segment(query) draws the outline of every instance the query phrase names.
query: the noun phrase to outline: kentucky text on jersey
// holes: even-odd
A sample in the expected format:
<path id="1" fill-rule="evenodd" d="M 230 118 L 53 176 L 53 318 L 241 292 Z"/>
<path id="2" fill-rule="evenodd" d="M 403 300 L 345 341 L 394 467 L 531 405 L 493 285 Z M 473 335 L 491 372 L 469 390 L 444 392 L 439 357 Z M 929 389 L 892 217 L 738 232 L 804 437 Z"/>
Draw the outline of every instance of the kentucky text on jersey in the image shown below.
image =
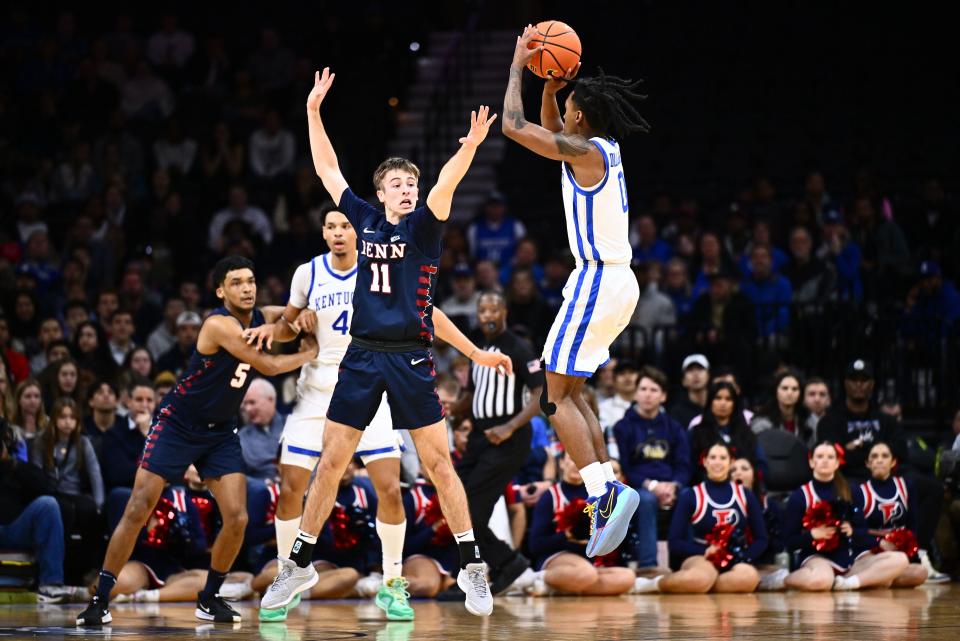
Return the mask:
<path id="1" fill-rule="evenodd" d="M 318 311 L 337 306 L 344 307 L 352 305 L 353 291 L 336 291 L 338 292 L 323 293 L 315 297 L 314 302 L 314 309 Z"/>

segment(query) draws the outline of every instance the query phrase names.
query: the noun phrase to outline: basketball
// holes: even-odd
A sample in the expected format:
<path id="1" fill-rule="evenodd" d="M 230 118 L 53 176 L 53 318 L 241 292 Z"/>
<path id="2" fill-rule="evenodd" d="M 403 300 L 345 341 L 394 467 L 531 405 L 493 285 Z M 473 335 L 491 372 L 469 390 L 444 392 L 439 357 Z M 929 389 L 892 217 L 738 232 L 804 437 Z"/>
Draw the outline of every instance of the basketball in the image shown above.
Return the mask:
<path id="1" fill-rule="evenodd" d="M 534 55 L 528 66 L 533 73 L 542 78 L 547 78 L 551 75 L 562 76 L 570 69 L 576 66 L 580 59 L 582 50 L 580 40 L 575 31 L 566 23 L 551 20 L 538 23 L 536 27 L 537 34 L 530 42 L 528 46 L 532 49 L 543 46 L 543 50 Z"/>

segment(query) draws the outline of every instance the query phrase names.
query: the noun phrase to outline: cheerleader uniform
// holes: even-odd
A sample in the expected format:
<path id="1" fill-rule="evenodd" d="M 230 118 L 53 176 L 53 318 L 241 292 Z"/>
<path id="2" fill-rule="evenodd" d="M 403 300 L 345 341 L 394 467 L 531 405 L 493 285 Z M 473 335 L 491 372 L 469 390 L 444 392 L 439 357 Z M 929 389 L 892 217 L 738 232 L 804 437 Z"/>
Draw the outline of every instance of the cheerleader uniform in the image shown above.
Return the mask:
<path id="1" fill-rule="evenodd" d="M 738 483 L 732 481 L 718 482 L 707 480 L 691 488 L 684 489 L 679 495 L 672 519 L 668 539 L 672 568 L 677 569 L 688 557 L 703 556 L 709 547 L 706 538 L 717 524 L 735 525 L 731 539 L 742 537 L 746 544 L 740 562 L 754 563 L 768 547 L 768 538 L 761 505 L 753 493 Z M 724 568 L 721 572 L 731 569 L 734 563 Z"/>
<path id="2" fill-rule="evenodd" d="M 164 586 L 167 579 L 172 575 L 184 572 L 189 563 L 188 559 L 203 555 L 208 546 L 200 513 L 183 487 L 167 486 L 162 493 L 159 511 L 164 514 L 166 523 L 158 523 L 151 529 L 143 528 L 130 559 L 144 565 L 148 573 L 149 589 L 156 589 Z"/>
<path id="3" fill-rule="evenodd" d="M 871 479 L 853 489 L 853 504 L 861 509 L 867 532 L 862 545 L 857 547 L 859 552 L 870 551 L 879 543 L 881 537 L 869 534 L 869 531 L 880 531 L 885 533 L 898 528 L 907 528 L 916 536 L 919 518 L 919 510 L 916 498 L 916 493 L 912 491 L 912 486 L 904 477 L 892 476 L 884 481 Z M 911 557 L 911 562 L 919 563 L 919 556 Z"/>
<path id="4" fill-rule="evenodd" d="M 783 551 L 784 547 L 782 538 L 783 510 L 776 501 L 771 501 L 766 494 L 759 500 L 763 510 L 763 516 L 768 538 L 767 548 L 756 560 L 757 565 L 776 565 L 776 555 Z"/>
<path id="5" fill-rule="evenodd" d="M 419 479 L 414 486 L 401 490 L 407 526 L 405 535 L 403 556 L 405 560 L 416 557 L 426 558 L 434 562 L 441 574 L 452 576 L 456 576 L 460 568 L 458 548 L 451 534 L 443 534 L 443 543 L 433 541 L 438 537 L 432 526 L 434 516 L 437 511 L 434 502 L 438 501 L 436 490 L 433 486 Z"/>
<path id="6" fill-rule="evenodd" d="M 565 552 L 573 553 L 586 559 L 586 542 L 590 531 L 586 529 L 583 544 L 574 543 L 568 540 L 564 532 L 557 532 L 557 517 L 572 500 L 580 499 L 586 502 L 588 497 L 585 485 L 575 485 L 562 481 L 555 484 L 541 496 L 533 509 L 532 520 L 528 537 L 530 551 L 535 560 L 534 570 L 540 571 L 556 556 Z M 582 518 L 588 529 L 589 527 L 585 513 Z"/>
<path id="7" fill-rule="evenodd" d="M 789 498 L 784 518 L 784 542 L 792 556 L 792 570 L 801 567 L 811 558 L 820 557 L 829 562 L 836 574 L 844 574 L 849 570 L 856 558 L 854 541 L 859 539 L 866 534 L 861 511 L 852 508 L 846 518 L 854 530 L 854 537 L 849 537 L 839 534 L 839 546 L 831 551 L 816 551 L 810 531 L 803 527 L 804 516 L 809 508 L 823 501 L 833 501 L 836 497 L 834 481 L 824 482 L 813 479 L 792 492 Z"/>
<path id="8" fill-rule="evenodd" d="M 355 569 L 362 575 L 368 574 L 370 569 L 381 564 L 381 550 L 375 527 L 375 518 L 377 507 L 377 497 L 369 478 L 358 476 L 348 485 L 339 487 L 335 504 L 332 512 L 319 536 L 313 555 L 313 561 L 326 561 L 338 567 L 350 567 Z M 340 510 L 346 511 L 351 538 L 356 537 L 356 543 L 348 548 L 338 548 L 335 530 L 337 526 L 336 515 Z"/>

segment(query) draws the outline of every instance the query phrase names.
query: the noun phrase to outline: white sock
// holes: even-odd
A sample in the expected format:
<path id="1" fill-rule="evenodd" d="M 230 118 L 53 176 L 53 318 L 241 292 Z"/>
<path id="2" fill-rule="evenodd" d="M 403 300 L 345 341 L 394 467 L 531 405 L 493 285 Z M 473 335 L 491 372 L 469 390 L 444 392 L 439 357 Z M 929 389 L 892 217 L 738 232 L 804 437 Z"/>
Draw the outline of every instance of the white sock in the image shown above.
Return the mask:
<path id="1" fill-rule="evenodd" d="M 279 555 L 287 559 L 291 553 L 291 549 L 298 534 L 301 517 L 297 517 L 287 520 L 282 520 L 275 517 L 275 527 L 277 547 Z"/>
<path id="2" fill-rule="evenodd" d="M 598 462 L 594 462 L 579 470 L 581 476 L 585 484 L 589 497 L 597 498 L 603 495 L 606 491 L 606 480 L 604 471 L 602 465 Z"/>
<path id="3" fill-rule="evenodd" d="M 382 551 L 383 583 L 386 584 L 390 579 L 400 577 L 402 573 L 402 557 L 405 535 L 406 521 L 396 524 L 389 524 L 376 519 L 376 531 L 381 541 Z"/>
<path id="4" fill-rule="evenodd" d="M 136 592 L 133 596 L 133 600 L 139 602 L 159 602 L 159 589 L 144 589 Z"/>
<path id="5" fill-rule="evenodd" d="M 861 581 L 859 576 L 855 575 L 850 577 L 845 577 L 848 586 L 852 589 L 859 589 L 861 585 Z"/>
<path id="6" fill-rule="evenodd" d="M 318 535 L 313 535 L 298 528 L 297 535 L 294 540 L 294 542 L 297 537 L 308 543 L 312 544 L 316 544 L 318 539 Z M 291 546 L 292 549 L 292 543 Z"/>
<path id="7" fill-rule="evenodd" d="M 460 534 L 455 533 L 454 536 L 457 543 L 475 542 L 474 532 L 472 528 Z"/>
<path id="8" fill-rule="evenodd" d="M 608 461 L 601 464 L 605 477 L 605 481 L 609 482 L 613 482 L 617 481 L 612 462 Z"/>

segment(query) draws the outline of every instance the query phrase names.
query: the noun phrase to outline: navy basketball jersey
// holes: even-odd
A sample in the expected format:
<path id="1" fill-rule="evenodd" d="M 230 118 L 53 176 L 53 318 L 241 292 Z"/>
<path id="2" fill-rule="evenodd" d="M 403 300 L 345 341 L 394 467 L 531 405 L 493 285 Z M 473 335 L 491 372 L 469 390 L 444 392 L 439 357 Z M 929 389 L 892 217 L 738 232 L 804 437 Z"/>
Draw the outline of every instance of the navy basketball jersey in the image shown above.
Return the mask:
<path id="1" fill-rule="evenodd" d="M 694 510 L 690 518 L 690 522 L 693 528 L 694 538 L 698 543 L 706 544 L 706 536 L 711 533 L 717 524 L 734 526 L 735 530 L 742 530 L 746 528 L 748 523 L 748 513 L 746 492 L 741 484 L 731 481 L 726 483 L 702 482 L 692 488 L 695 496 Z"/>
<path id="2" fill-rule="evenodd" d="M 856 501 L 862 508 L 867 527 L 872 530 L 888 530 L 901 527 L 908 527 L 912 525 L 909 521 L 909 494 L 905 478 L 894 476 L 884 481 L 870 480 L 860 485 Z"/>
<path id="3" fill-rule="evenodd" d="M 195 349 L 179 381 L 167 394 L 162 401 L 158 410 L 158 416 L 174 421 L 181 427 L 202 430 L 217 428 L 234 430 L 239 406 L 252 380 L 250 375 L 251 365 L 243 362 L 222 347 L 213 355 L 203 355 Z M 262 312 L 255 307 L 250 327 L 257 327 L 265 323 Z M 212 311 L 211 315 L 233 316 L 226 308 L 221 307 Z"/>
<path id="4" fill-rule="evenodd" d="M 419 207 L 395 225 L 389 223 L 384 213 L 346 189 L 340 199 L 339 207 L 355 228 L 358 240 L 358 268 L 353 302 L 354 314 L 350 329 L 351 336 L 372 340 L 432 342 L 433 337 L 432 307 L 440 256 L 442 252 L 442 224 L 426 206 Z"/>

